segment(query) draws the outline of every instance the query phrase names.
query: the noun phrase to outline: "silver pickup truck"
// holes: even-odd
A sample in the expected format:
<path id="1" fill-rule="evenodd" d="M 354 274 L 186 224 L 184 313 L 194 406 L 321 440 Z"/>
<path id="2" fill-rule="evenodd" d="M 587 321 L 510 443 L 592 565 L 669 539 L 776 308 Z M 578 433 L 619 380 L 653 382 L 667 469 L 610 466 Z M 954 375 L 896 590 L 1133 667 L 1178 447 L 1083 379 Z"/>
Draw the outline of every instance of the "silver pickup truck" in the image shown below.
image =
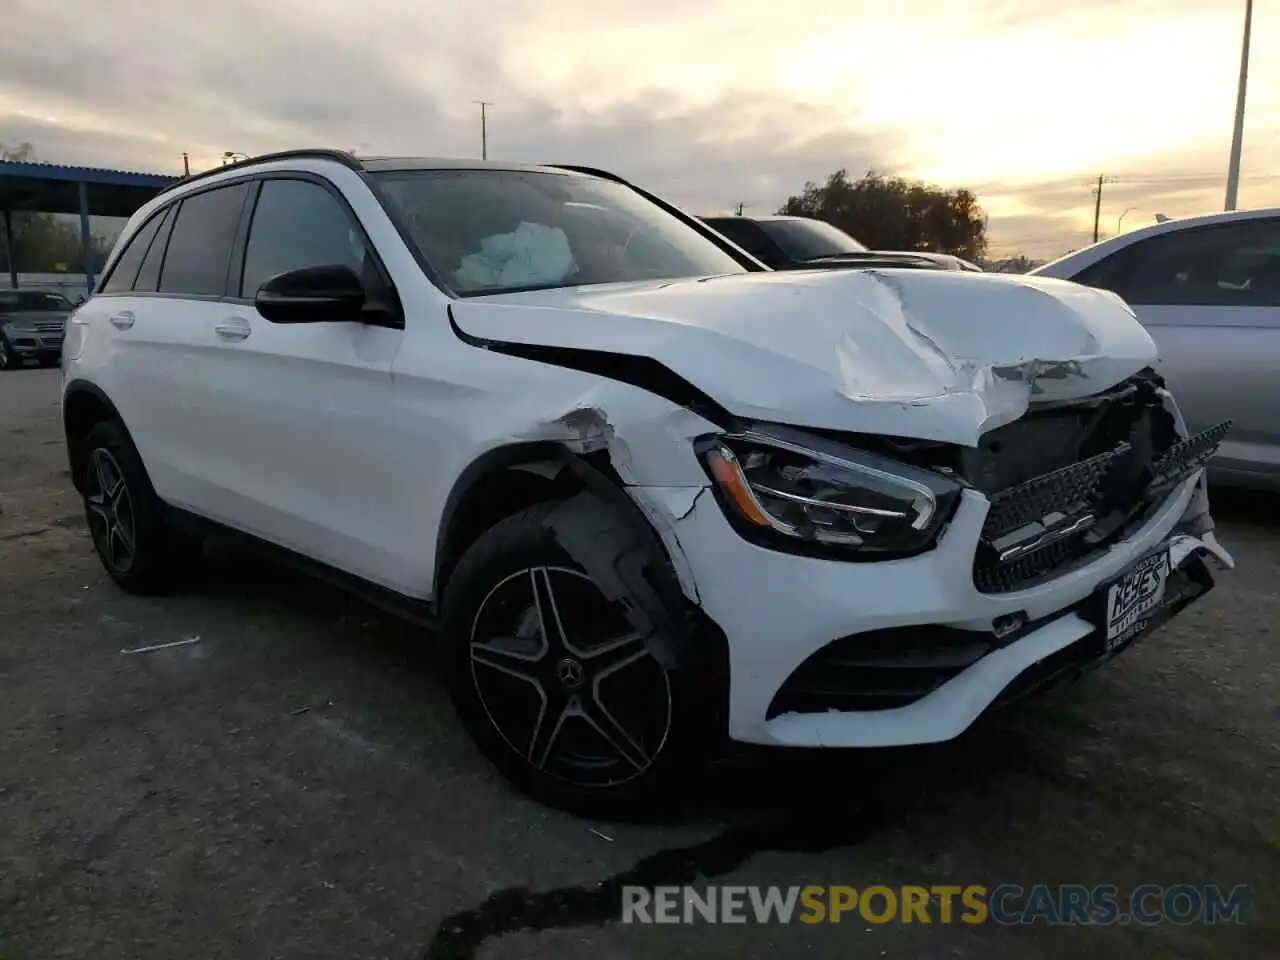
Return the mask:
<path id="1" fill-rule="evenodd" d="M 1235 424 L 1210 466 L 1210 480 L 1228 485 L 1280 491 L 1280 209 L 1264 209 L 1168 220 L 1103 241 L 1038 268 L 1033 273 L 1111 290 L 1126 299 L 1161 351 L 1160 371 L 1179 400 L 1191 432 L 1230 418 Z"/>

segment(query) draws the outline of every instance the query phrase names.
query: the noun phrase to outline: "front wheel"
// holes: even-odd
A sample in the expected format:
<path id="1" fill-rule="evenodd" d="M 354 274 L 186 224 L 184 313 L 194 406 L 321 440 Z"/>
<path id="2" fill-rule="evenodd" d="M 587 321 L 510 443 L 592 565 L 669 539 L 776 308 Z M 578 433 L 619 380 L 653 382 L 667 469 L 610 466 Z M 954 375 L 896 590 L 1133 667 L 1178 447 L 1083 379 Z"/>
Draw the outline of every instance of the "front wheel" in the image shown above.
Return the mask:
<path id="1" fill-rule="evenodd" d="M 22 363 L 12 346 L 8 342 L 3 334 L 4 333 L 0 333 L 0 372 L 10 371 L 21 367 Z"/>
<path id="2" fill-rule="evenodd" d="M 543 522 L 558 503 L 544 503 L 525 510 L 491 527 L 465 554 L 449 580 L 443 606 L 444 636 L 451 647 L 453 699 L 461 720 L 486 755 L 520 789 L 549 804 L 581 814 L 628 817 L 656 813 L 688 786 L 679 779 L 695 761 L 693 722 L 686 707 L 688 676 L 663 668 L 617 604 L 610 601 L 556 541 Z"/>

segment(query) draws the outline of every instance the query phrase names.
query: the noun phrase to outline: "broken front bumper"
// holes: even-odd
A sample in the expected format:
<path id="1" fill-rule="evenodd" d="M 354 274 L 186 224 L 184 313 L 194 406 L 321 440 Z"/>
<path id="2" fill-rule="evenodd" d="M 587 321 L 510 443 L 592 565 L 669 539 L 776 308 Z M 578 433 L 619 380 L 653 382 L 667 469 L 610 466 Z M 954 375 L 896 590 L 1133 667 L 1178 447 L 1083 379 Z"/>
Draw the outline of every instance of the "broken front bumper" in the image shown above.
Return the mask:
<path id="1" fill-rule="evenodd" d="M 893 746 L 949 740 L 963 732 L 983 711 L 1062 662 L 1095 659 L 1107 651 L 1092 653 L 1099 629 L 1098 592 L 1163 543 L 1169 545 L 1171 565 L 1203 585 L 1200 569 L 1207 556 L 1228 567 L 1233 562 L 1211 534 L 1175 534 L 1198 494 L 1198 477 L 1186 480 L 1133 536 L 1110 547 L 1092 561 L 1031 589 L 986 595 L 975 587 L 971 566 L 989 504 L 982 496 L 968 492 L 936 549 L 920 557 L 876 563 L 848 563 L 791 555 L 748 544 L 730 528 L 714 498 L 701 496 L 681 518 L 668 517 L 665 538 L 689 591 L 727 636 L 730 673 L 729 736 L 736 741 L 777 745 L 849 747 Z M 778 711 L 781 697 L 793 676 L 816 654 L 844 637 L 856 648 L 859 638 L 909 629 L 981 642 L 998 634 L 1005 642 L 960 665 L 948 680 L 899 706 L 814 712 Z M 653 489 L 650 504 L 663 498 Z"/>

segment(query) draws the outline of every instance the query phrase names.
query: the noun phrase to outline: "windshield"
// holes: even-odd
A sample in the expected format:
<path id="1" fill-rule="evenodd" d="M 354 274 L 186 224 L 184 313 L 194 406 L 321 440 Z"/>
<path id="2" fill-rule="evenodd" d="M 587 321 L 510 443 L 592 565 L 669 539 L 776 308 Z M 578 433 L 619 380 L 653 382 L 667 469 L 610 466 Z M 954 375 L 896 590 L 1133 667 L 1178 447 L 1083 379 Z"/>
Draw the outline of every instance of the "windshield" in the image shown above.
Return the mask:
<path id="1" fill-rule="evenodd" d="M 72 304 L 59 294 L 39 291 L 0 291 L 0 312 L 19 311 L 54 312 L 69 311 L 73 309 Z"/>
<path id="2" fill-rule="evenodd" d="M 493 170 L 401 170 L 375 174 L 390 204 L 405 222 L 413 242 L 437 276 L 460 296 L 605 283 L 746 273 L 747 269 L 698 232 L 622 184 L 574 174 Z"/>
<path id="3" fill-rule="evenodd" d="M 827 257 L 866 252 L 867 248 L 840 229 L 823 221 L 811 219 L 788 219 L 784 220 L 762 220 L 757 223 L 784 251 L 792 261 L 804 261 Z"/>

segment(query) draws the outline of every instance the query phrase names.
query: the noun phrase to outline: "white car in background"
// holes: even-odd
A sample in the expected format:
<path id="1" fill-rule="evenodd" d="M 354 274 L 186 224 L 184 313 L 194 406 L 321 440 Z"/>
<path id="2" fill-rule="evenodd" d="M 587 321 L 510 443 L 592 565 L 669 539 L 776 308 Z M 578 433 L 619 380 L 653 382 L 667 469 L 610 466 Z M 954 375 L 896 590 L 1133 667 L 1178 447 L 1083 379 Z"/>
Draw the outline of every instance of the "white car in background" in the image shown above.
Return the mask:
<path id="1" fill-rule="evenodd" d="M 798 747 L 868 747 L 950 740 L 993 704 L 1125 648 L 1213 586 L 1212 565 L 1232 562 L 1215 538 L 1201 475 L 1227 424 L 1189 437 L 1173 399 L 1150 369 L 1156 347 L 1116 296 L 1055 280 L 916 269 L 772 272 L 693 218 L 605 172 L 468 161 L 365 159 L 328 151 L 294 151 L 230 165 L 180 181 L 136 212 L 120 237 L 96 294 L 72 315 L 65 350 L 63 412 L 70 463 L 100 561 L 118 585 L 141 592 L 171 587 L 207 537 L 231 537 L 318 572 L 433 625 L 422 637 L 445 645 L 457 712 L 481 748 L 517 785 L 551 802 L 602 813 L 651 808 L 687 793 L 689 767 L 727 741 Z"/>
<path id="2" fill-rule="evenodd" d="M 1095 244 L 1031 271 L 1035 275 L 1065 279 L 1115 292 L 1130 304 L 1157 344 L 1161 359 L 1159 369 L 1176 395 L 1191 430 L 1231 419 L 1234 427 L 1209 467 L 1210 478 L 1228 484 L 1280 491 L 1280 209 L 1262 209 L 1167 220 Z"/>

